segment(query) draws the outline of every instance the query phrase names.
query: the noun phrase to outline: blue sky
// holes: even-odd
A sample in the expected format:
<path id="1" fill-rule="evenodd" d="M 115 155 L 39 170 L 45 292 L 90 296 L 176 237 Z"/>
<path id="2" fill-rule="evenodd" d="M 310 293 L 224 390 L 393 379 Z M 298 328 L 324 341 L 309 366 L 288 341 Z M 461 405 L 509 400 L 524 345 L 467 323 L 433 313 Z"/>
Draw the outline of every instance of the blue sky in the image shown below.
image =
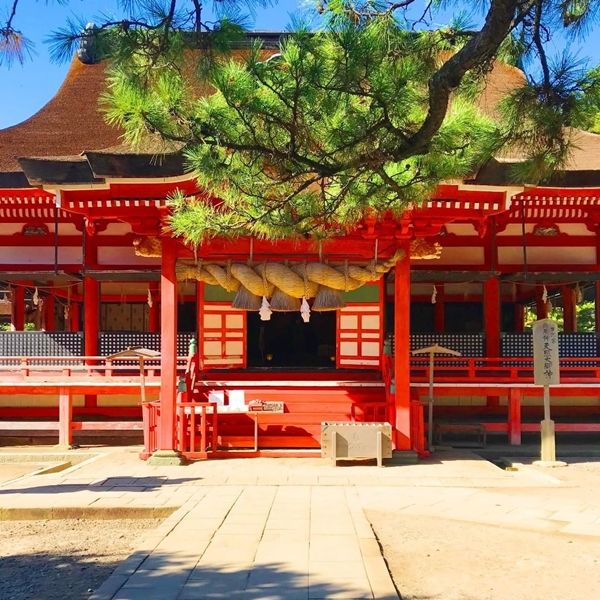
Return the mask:
<path id="1" fill-rule="evenodd" d="M 67 6 L 62 6 L 54 2 L 42 0 L 20 0 L 15 27 L 20 28 L 26 36 L 34 42 L 38 54 L 21 66 L 17 64 L 8 69 L 4 66 L 0 67 L 0 129 L 25 120 L 45 105 L 54 95 L 62 83 L 69 65 L 51 63 L 48 46 L 43 43 L 49 32 L 57 29 L 64 25 L 68 17 L 85 17 L 85 21 L 93 21 L 97 15 L 119 15 L 116 0 L 71 0 Z M 289 14 L 297 11 L 300 4 L 299 0 L 280 0 L 275 7 L 256 11 L 255 29 L 270 30 L 284 30 L 290 21 Z M 8 2 L 0 0 L 0 15 L 4 17 L 3 9 Z"/>
<path id="2" fill-rule="evenodd" d="M 61 27 L 69 16 L 84 17 L 86 21 L 93 21 L 97 15 L 119 16 L 116 0 L 71 0 L 67 6 L 61 6 L 55 2 L 42 0 L 21 0 L 18 11 L 18 19 L 15 24 L 35 43 L 37 54 L 23 66 L 15 65 L 10 69 L 0 66 L 0 129 L 20 122 L 31 116 L 53 97 L 63 80 L 69 64 L 51 64 L 48 46 L 43 43 L 49 32 Z M 290 21 L 290 14 L 299 11 L 305 0 L 280 0 L 276 5 L 268 9 L 257 10 L 254 28 L 264 30 L 284 30 Z M 600 61 L 600 45 L 593 42 L 596 32 L 589 38 L 580 54 L 592 57 L 596 62 Z M 3 10 L 7 4 L 4 0 L 0 0 L 0 15 L 4 16 Z M 439 15 L 439 20 L 450 19 L 451 15 Z M 562 43 L 558 41 L 557 50 L 562 51 Z"/>

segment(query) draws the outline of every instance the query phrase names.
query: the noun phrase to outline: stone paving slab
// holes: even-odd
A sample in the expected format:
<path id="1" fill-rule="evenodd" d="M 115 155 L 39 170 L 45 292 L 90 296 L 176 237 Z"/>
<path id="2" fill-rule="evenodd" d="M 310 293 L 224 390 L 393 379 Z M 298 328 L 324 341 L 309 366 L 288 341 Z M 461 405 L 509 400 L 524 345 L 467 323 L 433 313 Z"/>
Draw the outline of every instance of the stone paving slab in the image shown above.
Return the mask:
<path id="1" fill-rule="evenodd" d="M 364 510 L 376 509 L 569 535 L 600 536 L 600 496 L 568 494 L 570 484 L 530 468 L 508 473 L 470 452 L 438 452 L 432 461 L 382 468 L 366 465 L 335 468 L 320 459 L 235 459 L 199 462 L 185 467 L 152 467 L 138 460 L 136 453 L 119 448 L 97 453 L 93 462 L 83 462 L 64 472 L 28 477 L 0 486 L 0 518 L 113 518 L 138 515 L 167 517 L 158 529 L 150 533 L 135 553 L 122 563 L 92 598 L 99 600 L 230 598 L 281 600 L 331 598 L 398 598 Z"/>
<path id="2" fill-rule="evenodd" d="M 560 533 L 574 533 L 600 536 L 600 496 L 593 507 L 584 502 L 574 507 L 571 502 L 566 510 L 560 498 L 549 499 L 537 490 L 527 490 L 528 495 L 509 493 L 505 490 L 490 489 L 486 490 L 438 489 L 435 494 L 427 493 L 423 490 L 405 490 L 400 501 L 395 504 L 389 498 L 396 488 L 380 487 L 376 488 L 365 487 L 357 489 L 361 505 L 366 510 L 376 510 L 391 511 L 418 516 L 431 516 L 448 519 L 513 528 Z"/>
<path id="3" fill-rule="evenodd" d="M 354 490 L 341 487 L 296 487 L 265 486 L 235 489 L 235 493 L 223 494 L 223 488 L 210 488 L 199 501 L 189 500 L 142 543 L 142 547 L 123 563 L 89 600 L 195 600 L 213 598 L 267 599 L 279 600 L 341 598 L 393 600 L 398 598 L 372 530 L 365 517 Z M 310 526 L 313 519 L 331 518 L 339 524 L 334 533 L 315 533 Z M 297 512 L 302 513 L 304 527 L 298 527 L 295 518 Z M 278 529 L 267 528 L 272 518 L 278 522 Z M 283 527 L 282 514 L 287 515 L 288 528 Z"/>

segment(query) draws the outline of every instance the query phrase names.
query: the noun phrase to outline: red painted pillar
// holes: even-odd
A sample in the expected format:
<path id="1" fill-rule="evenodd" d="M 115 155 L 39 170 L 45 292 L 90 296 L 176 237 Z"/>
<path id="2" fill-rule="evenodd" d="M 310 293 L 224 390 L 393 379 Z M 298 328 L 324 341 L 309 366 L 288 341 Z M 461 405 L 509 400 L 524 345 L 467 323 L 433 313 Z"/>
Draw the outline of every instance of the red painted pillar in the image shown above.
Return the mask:
<path id="1" fill-rule="evenodd" d="M 86 356 L 98 356 L 99 320 L 99 282 L 91 277 L 85 275 L 84 280 L 84 321 L 83 325 L 84 335 L 84 352 Z"/>
<path id="2" fill-rule="evenodd" d="M 520 390 L 512 388 L 509 392 L 508 405 L 508 422 L 509 444 L 512 445 L 521 445 L 521 394 Z"/>
<path id="3" fill-rule="evenodd" d="M 11 331 L 23 331 L 25 324 L 25 289 L 22 285 L 18 285 L 12 289 L 12 301 L 11 324 Z"/>
<path id="4" fill-rule="evenodd" d="M 514 319 L 515 326 L 515 333 L 523 333 L 525 328 L 525 306 L 521 304 L 515 304 L 514 308 L 515 320 Z"/>
<path id="5" fill-rule="evenodd" d="M 395 393 L 395 449 L 407 451 L 411 449 L 410 414 L 410 261 L 409 246 L 407 242 L 404 246 L 406 254 L 404 258 L 396 263 L 395 270 L 394 309 L 394 338 L 395 342 L 394 359 Z"/>
<path id="6" fill-rule="evenodd" d="M 71 427 L 72 419 L 72 397 L 69 388 L 64 387 L 60 389 L 59 400 L 59 445 L 65 447 L 72 445 L 72 431 Z"/>
<path id="7" fill-rule="evenodd" d="M 484 289 L 484 326 L 485 332 L 486 354 L 487 358 L 496 358 L 500 356 L 500 343 L 501 325 L 500 302 L 500 284 L 498 278 L 491 278 L 485 282 Z M 500 402 L 499 396 L 491 396 L 487 398 L 487 406 L 498 406 Z"/>
<path id="8" fill-rule="evenodd" d="M 538 290 L 536 294 L 536 312 L 537 320 L 548 318 L 548 303 L 543 300 L 543 290 Z"/>
<path id="9" fill-rule="evenodd" d="M 100 285 L 98 281 L 88 276 L 84 276 L 83 287 L 84 310 L 83 315 L 84 353 L 85 356 L 98 356 L 99 352 L 98 348 L 100 305 Z M 89 232 L 87 228 L 84 229 L 85 241 L 85 246 L 84 263 L 87 268 L 96 268 L 98 260 L 97 247 L 97 240 L 95 236 Z M 84 403 L 86 407 L 93 407 L 97 406 L 97 395 L 85 395 Z M 93 360 L 87 364 L 96 364 Z"/>
<path id="10" fill-rule="evenodd" d="M 484 317 L 485 327 L 486 353 L 487 357 L 498 357 L 500 354 L 500 295 L 500 286 L 498 278 L 491 278 L 485 282 L 484 295 Z"/>
<path id="11" fill-rule="evenodd" d="M 434 329 L 435 333 L 443 333 L 445 329 L 445 311 L 444 296 L 443 292 L 444 286 L 437 286 L 438 292 L 436 299 L 436 303 L 434 306 Z M 439 292 L 441 287 L 441 295 Z"/>
<path id="12" fill-rule="evenodd" d="M 99 282 L 89 276 L 85 276 L 83 285 L 84 289 L 84 320 L 83 324 L 84 340 L 84 355 L 89 357 L 98 356 L 99 320 Z M 93 395 L 85 395 L 84 403 L 86 407 L 93 407 L 97 406 L 97 396 Z M 96 364 L 95 360 L 88 360 L 87 364 L 91 365 Z"/>
<path id="13" fill-rule="evenodd" d="M 161 389 L 160 397 L 161 407 L 158 445 L 158 449 L 162 451 L 175 451 L 175 424 L 177 389 L 177 319 L 178 305 L 176 271 L 177 242 L 170 238 L 163 238 L 162 245 L 161 286 Z"/>
<path id="14" fill-rule="evenodd" d="M 159 301 L 160 295 L 159 296 L 160 282 L 149 282 L 149 293 L 152 300 L 152 306 L 149 307 L 148 316 L 148 332 L 160 332 L 160 305 Z"/>
<path id="15" fill-rule="evenodd" d="M 80 303 L 75 302 L 70 305 L 69 313 L 70 327 L 69 326 L 70 331 L 75 332 L 80 331 Z"/>
<path id="16" fill-rule="evenodd" d="M 52 295 L 48 295 L 50 296 L 45 297 L 43 307 L 44 311 L 43 326 L 43 331 L 55 331 L 55 297 Z"/>
<path id="17" fill-rule="evenodd" d="M 196 325 L 196 335 L 198 350 L 199 357 L 202 356 L 202 351 L 201 337 L 203 324 L 204 306 L 204 282 L 200 281 L 197 281 L 196 290 L 196 296 L 197 300 L 196 305 L 196 314 L 197 318 Z M 385 293 L 385 287 L 383 291 Z"/>
<path id="18" fill-rule="evenodd" d="M 600 281 L 596 281 L 595 286 L 596 295 L 595 306 L 595 330 L 600 333 Z"/>
<path id="19" fill-rule="evenodd" d="M 576 293 L 574 289 L 568 286 L 562 286 L 563 321 L 563 332 L 577 332 L 577 327 L 576 310 L 577 306 L 576 301 Z"/>

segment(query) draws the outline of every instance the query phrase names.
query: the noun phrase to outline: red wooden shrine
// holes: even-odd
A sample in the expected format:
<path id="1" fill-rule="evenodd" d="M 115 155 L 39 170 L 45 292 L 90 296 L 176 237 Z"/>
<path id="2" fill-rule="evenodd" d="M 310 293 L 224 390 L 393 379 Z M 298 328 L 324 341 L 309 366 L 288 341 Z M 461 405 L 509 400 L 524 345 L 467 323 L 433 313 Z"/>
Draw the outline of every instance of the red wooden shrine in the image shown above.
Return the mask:
<path id="1" fill-rule="evenodd" d="M 502 162 L 488 165 L 468 181 L 440 186 L 429 202 L 405 212 L 401 218 L 384 217 L 364 223 L 348 235 L 318 244 L 312 240 L 213 240 L 194 250 L 164 232 L 169 195 L 178 190 L 190 195 L 200 194 L 176 153 L 158 161 L 120 145 L 118 133 L 105 126 L 94 102 L 104 87 L 104 66 L 74 63 L 62 88 L 50 103 L 25 123 L 0 131 L 0 318 L 11 331 L 0 331 L 0 433 L 5 436 L 57 435 L 65 446 L 76 436 L 106 433 L 123 437 L 144 433 L 145 459 L 156 451 L 175 451 L 190 458 L 250 455 L 301 455 L 319 450 L 322 421 L 390 421 L 396 450 L 426 452 L 422 397 L 427 395 L 428 364 L 410 351 L 436 343 L 462 352 L 461 358 L 436 358 L 436 419 L 483 423 L 489 432 L 518 445 L 523 433 L 538 432 L 542 390 L 533 385 L 530 334 L 525 331 L 526 309 L 546 317 L 551 304 L 563 307 L 564 321 L 561 343 L 562 384 L 552 392 L 557 432 L 600 432 L 600 362 L 597 332 L 577 332 L 577 308 L 583 300 L 599 300 L 600 163 L 597 136 L 582 133 L 577 155 L 555 186 L 530 188 L 510 183 Z M 346 306 L 330 313 L 314 311 L 306 324 L 299 313 L 273 313 L 271 321 L 261 321 L 257 312 L 232 308 L 233 292 L 201 280 L 178 280 L 178 265 L 275 262 L 368 265 L 370 260 L 386 261 L 400 251 L 404 254 L 387 273 L 353 291 L 341 292 Z M 129 346 L 160 350 L 160 356 L 144 365 L 147 404 L 141 407 L 138 361 L 106 359 Z M 500 64 L 490 76 L 492 88 L 510 87 L 511 79 Z M 272 411 L 241 410 L 255 401 L 278 407 Z M 80 107 L 73 121 L 72 105 Z M 84 107 L 81 90 L 88 90 Z"/>

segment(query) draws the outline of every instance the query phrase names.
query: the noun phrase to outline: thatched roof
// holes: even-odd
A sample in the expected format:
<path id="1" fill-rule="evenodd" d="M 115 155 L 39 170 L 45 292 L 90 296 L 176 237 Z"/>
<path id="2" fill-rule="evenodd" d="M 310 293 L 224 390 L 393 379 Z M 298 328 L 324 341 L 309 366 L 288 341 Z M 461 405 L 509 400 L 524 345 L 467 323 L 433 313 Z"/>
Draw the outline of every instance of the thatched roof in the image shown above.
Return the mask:
<path id="1" fill-rule="evenodd" d="M 133 151 L 121 141 L 121 131 L 106 124 L 99 106 L 99 99 L 106 88 L 105 64 L 85 65 L 75 58 L 61 87 L 53 99 L 37 113 L 24 122 L 0 131 L 0 188 L 21 188 L 31 185 L 102 182 L 106 177 L 169 177 L 183 174 L 183 159 L 177 148 L 166 150 L 160 142 L 142 150 Z M 573 131 L 575 150 L 564 172 L 558 175 L 561 185 L 582 187 L 600 184 L 600 136 L 580 131 Z M 498 118 L 497 105 L 510 91 L 523 84 L 525 78 L 523 72 L 514 67 L 497 62 L 489 74 L 479 104 L 486 113 Z M 521 157 L 506 157 L 491 161 L 468 183 L 499 185 L 511 184 L 510 166 Z M 259 37 L 264 40 L 268 54 L 276 51 L 281 33 L 254 32 L 248 37 Z M 198 82 L 198 94 L 207 93 L 205 84 Z"/>
<path id="2" fill-rule="evenodd" d="M 99 98 L 105 89 L 105 68 L 103 64 L 85 65 L 74 58 L 65 80 L 55 96 L 37 113 L 22 123 L 0 130 L 0 173 L 14 173 L 23 171 L 17 157 L 63 157 L 76 156 L 88 149 L 100 149 L 118 145 L 121 132 L 108 126 L 104 121 L 98 105 Z"/>

